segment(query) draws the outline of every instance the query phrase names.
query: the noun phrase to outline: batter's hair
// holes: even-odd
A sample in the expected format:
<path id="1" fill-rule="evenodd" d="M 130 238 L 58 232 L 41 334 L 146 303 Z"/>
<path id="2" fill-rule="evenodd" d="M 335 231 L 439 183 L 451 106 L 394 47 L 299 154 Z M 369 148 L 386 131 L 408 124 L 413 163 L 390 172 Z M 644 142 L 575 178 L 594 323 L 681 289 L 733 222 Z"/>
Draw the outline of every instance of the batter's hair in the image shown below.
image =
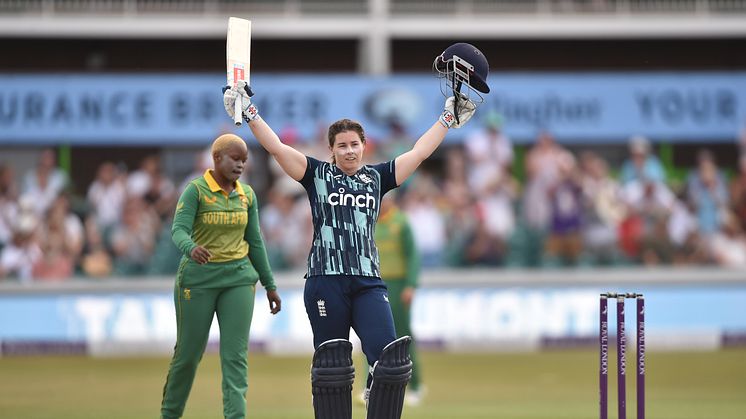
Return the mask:
<path id="1" fill-rule="evenodd" d="M 241 144 L 245 147 L 246 145 L 243 139 L 238 136 L 230 133 L 221 135 L 215 139 L 212 145 L 211 149 L 211 153 L 214 158 L 235 144 Z"/>
<path id="2" fill-rule="evenodd" d="M 332 123 L 329 127 L 328 132 L 328 137 L 329 147 L 333 148 L 336 139 L 336 135 L 343 132 L 352 131 L 356 132 L 360 138 L 361 142 L 365 145 L 366 139 L 363 127 L 359 122 L 345 118 Z M 332 155 L 332 163 L 336 163 L 334 155 Z"/>

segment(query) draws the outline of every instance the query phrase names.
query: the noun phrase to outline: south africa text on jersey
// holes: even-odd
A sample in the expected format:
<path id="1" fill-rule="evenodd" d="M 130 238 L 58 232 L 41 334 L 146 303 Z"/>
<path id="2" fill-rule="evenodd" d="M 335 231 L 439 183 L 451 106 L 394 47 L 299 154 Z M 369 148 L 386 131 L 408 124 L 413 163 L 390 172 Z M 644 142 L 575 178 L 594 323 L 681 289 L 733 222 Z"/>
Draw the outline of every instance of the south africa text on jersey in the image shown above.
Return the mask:
<path id="1" fill-rule="evenodd" d="M 248 223 L 248 216 L 246 211 L 237 211 L 235 212 L 208 212 L 201 214 L 201 219 L 202 223 L 207 224 L 215 225 L 244 224 Z"/>

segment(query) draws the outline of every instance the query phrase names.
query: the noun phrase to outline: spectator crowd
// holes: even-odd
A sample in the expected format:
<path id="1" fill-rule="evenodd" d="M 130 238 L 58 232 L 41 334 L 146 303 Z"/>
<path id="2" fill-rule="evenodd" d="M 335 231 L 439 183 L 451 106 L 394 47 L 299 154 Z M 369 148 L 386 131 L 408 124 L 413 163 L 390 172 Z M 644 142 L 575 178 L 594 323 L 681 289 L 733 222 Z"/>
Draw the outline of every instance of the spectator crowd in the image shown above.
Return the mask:
<path id="1" fill-rule="evenodd" d="M 541 132 L 525 153 L 519 153 L 503 132 L 501 115 L 492 112 L 483 117 L 483 128 L 469 133 L 462 142 L 443 149 L 438 167 L 427 167 L 403 185 L 394 197 L 408 215 L 425 267 L 499 266 L 504 267 L 555 267 L 705 264 L 746 268 L 746 149 L 733 169 L 725 172 L 711 152 L 703 148 L 682 182 L 672 183 L 647 138 L 631 137 L 626 160 L 617 169 L 592 149 L 571 151 L 555 141 L 550 131 Z M 194 172 L 176 184 L 163 172 L 158 155 L 147 156 L 134 171 L 112 161 L 102 162 L 83 196 L 71 196 L 69 176 L 57 166 L 54 150 L 41 150 L 36 166 L 19 175 L 0 158 L 0 278 L 14 278 L 22 282 L 65 279 L 75 276 L 98 278 L 173 274 L 181 256 L 171 242 L 170 229 L 175 203 L 185 182 L 202 175 L 212 162 L 208 152 L 196 155 Z M 274 270 L 304 267 L 313 231 L 304 190 L 270 163 L 270 187 L 260 195 L 260 219 Z M 391 137 L 369 142 L 365 160 L 375 162 L 391 159 L 414 144 L 403 126 L 392 122 Z M 285 140 L 317 159 L 330 157 L 323 140 L 302 143 L 287 129 Z"/>

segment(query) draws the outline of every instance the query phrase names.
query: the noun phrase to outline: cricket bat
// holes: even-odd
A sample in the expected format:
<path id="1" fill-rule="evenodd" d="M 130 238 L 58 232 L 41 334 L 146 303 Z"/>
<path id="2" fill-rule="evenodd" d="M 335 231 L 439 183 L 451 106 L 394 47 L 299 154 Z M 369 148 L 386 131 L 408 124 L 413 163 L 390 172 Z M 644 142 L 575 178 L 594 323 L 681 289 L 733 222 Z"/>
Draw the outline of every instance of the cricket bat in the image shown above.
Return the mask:
<path id="1" fill-rule="evenodd" d="M 230 17 L 228 25 L 226 46 L 227 64 L 227 85 L 233 87 L 242 79 L 249 85 L 250 69 L 251 27 L 251 21 L 235 17 Z M 234 121 L 236 126 L 242 125 L 242 103 L 241 96 L 238 96 L 235 102 L 234 111 Z"/>

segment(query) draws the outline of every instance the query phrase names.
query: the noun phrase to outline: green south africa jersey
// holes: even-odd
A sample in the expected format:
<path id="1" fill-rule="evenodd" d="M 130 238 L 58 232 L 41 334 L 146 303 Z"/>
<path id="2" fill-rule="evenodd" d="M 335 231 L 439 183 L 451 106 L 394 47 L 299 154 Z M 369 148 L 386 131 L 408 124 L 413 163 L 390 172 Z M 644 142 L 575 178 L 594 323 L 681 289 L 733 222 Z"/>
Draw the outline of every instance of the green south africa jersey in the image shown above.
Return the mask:
<path id="1" fill-rule="evenodd" d="M 254 191 L 247 185 L 237 181 L 234 185 L 234 190 L 229 194 L 222 190 L 208 169 L 202 177 L 192 180 L 185 189 L 177 204 L 172 230 L 172 237 L 174 242 L 184 255 L 186 259 L 190 258 L 192 250 L 197 246 L 205 247 L 212 255 L 207 265 L 234 261 L 248 257 L 264 287 L 274 287 L 274 282 L 259 228 L 258 207 Z M 258 278 L 250 278 L 255 282 Z"/>
<path id="2" fill-rule="evenodd" d="M 391 280 L 404 281 L 407 286 L 417 287 L 419 264 L 419 257 L 410 225 L 405 214 L 397 208 L 393 208 L 386 212 L 381 214 L 377 223 L 374 237 L 378 249 L 381 265 L 381 277 L 387 281 Z"/>
<path id="3" fill-rule="evenodd" d="M 300 181 L 307 193 L 310 203 L 314 229 L 312 248 L 309 256 L 307 276 L 330 275 L 351 275 L 380 277 L 378 252 L 374 240 L 374 231 L 380 208 L 380 201 L 386 192 L 396 187 L 394 160 L 374 165 L 365 165 L 356 173 L 350 176 L 344 173 L 334 164 L 307 157 L 307 167 L 304 176 Z"/>

